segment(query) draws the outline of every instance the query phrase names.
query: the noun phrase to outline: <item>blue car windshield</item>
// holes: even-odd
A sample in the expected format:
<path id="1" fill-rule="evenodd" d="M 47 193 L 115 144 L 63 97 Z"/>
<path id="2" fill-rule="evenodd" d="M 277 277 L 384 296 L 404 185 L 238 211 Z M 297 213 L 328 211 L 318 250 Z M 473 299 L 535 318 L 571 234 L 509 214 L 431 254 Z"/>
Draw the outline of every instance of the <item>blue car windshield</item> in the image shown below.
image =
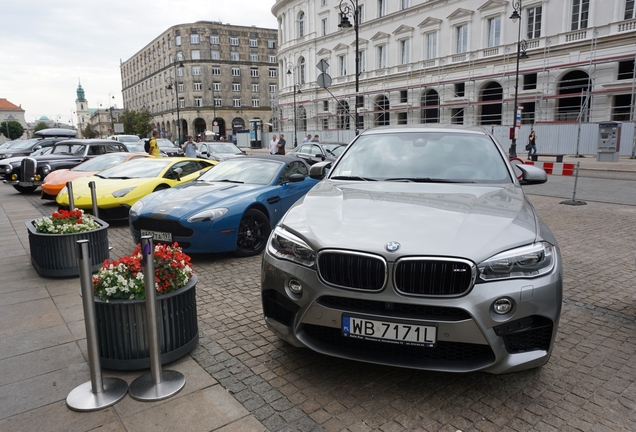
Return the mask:
<path id="1" fill-rule="evenodd" d="M 207 182 L 226 181 L 250 184 L 266 185 L 272 183 L 283 163 L 278 161 L 272 160 L 249 158 L 237 158 L 237 160 L 233 159 L 221 163 L 198 178 L 198 180 Z"/>

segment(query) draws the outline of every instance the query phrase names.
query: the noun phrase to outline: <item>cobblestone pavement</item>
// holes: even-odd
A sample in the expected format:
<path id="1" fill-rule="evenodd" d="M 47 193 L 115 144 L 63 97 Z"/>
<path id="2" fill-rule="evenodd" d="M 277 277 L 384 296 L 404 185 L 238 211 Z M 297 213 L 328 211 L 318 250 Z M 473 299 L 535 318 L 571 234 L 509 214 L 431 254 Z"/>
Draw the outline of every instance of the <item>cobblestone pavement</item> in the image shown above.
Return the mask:
<path id="1" fill-rule="evenodd" d="M 611 431 L 636 430 L 636 284 L 635 280 L 636 210 L 632 181 L 591 179 L 589 185 L 581 180 L 581 199 L 589 200 L 585 206 L 560 205 L 573 178 L 551 176 L 547 185 L 527 187 L 532 202 L 559 239 L 564 261 L 564 305 L 555 349 L 549 362 L 543 368 L 505 375 L 435 373 L 378 366 L 327 357 L 305 349 L 298 349 L 278 340 L 266 327 L 262 318 L 259 286 L 261 257 L 239 259 L 229 255 L 193 255 L 195 269 L 199 276 L 198 301 L 201 344 L 191 355 L 228 391 L 271 430 L 336 431 L 550 431 Z M 127 224 L 112 224 L 108 232 L 113 258 L 132 252 L 133 245 Z M 56 206 L 41 202 L 36 195 L 25 196 L 42 214 L 49 214 Z"/>

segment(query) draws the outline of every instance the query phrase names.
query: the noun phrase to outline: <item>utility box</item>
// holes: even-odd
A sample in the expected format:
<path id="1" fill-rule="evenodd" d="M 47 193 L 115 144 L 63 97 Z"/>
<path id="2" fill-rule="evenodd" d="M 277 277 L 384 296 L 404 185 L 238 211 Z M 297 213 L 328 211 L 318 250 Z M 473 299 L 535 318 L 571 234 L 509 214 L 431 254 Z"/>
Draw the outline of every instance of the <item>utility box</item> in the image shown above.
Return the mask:
<path id="1" fill-rule="evenodd" d="M 263 124 L 262 120 L 258 119 L 253 119 L 249 121 L 250 127 L 250 148 L 262 148 L 262 140 Z"/>
<path id="2" fill-rule="evenodd" d="M 599 123 L 599 136 L 597 157 L 597 161 L 604 162 L 618 162 L 619 158 L 620 145 L 621 125 L 620 123 Z"/>

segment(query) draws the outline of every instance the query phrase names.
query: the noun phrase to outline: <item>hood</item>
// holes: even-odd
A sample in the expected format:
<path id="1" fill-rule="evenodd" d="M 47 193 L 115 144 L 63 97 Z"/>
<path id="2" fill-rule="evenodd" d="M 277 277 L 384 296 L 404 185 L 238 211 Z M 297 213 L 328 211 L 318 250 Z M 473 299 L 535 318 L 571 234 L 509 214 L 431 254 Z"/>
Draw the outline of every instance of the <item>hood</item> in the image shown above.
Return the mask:
<path id="1" fill-rule="evenodd" d="M 286 214 L 281 224 L 305 239 L 317 250 L 325 248 L 338 248 L 379 254 L 391 261 L 399 256 L 426 255 L 461 257 L 479 262 L 501 251 L 532 243 L 536 239 L 538 222 L 534 210 L 519 186 L 512 184 L 504 186 L 452 184 L 381 182 L 350 183 L 334 182 L 326 180 L 317 185 Z M 388 253 L 383 247 L 389 242 L 397 242 L 401 245 L 398 253 Z"/>
<path id="2" fill-rule="evenodd" d="M 187 186 L 163 190 L 147 196 L 142 199 L 144 206 L 141 214 L 164 217 L 168 215 L 176 218 L 180 218 L 191 213 L 216 206 L 222 206 L 226 207 L 249 196 L 263 192 L 268 187 L 260 185 L 219 182 L 209 183 L 196 181 L 187 185 Z"/>
<path id="3" fill-rule="evenodd" d="M 60 169 L 50 172 L 45 178 L 44 183 L 49 184 L 66 184 L 66 182 L 72 181 L 78 178 L 91 176 L 97 173 L 96 171 L 91 172 L 87 171 L 74 171 L 67 169 Z"/>

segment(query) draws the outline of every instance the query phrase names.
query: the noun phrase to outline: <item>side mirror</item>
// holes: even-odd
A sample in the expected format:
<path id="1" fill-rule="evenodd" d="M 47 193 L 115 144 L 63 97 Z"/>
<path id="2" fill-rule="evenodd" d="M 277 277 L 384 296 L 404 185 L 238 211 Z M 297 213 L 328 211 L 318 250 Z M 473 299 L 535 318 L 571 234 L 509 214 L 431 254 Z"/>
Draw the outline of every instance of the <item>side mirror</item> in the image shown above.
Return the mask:
<path id="1" fill-rule="evenodd" d="M 547 176 L 546 172 L 542 169 L 531 165 L 519 164 L 515 164 L 518 169 L 523 173 L 519 181 L 521 185 L 542 184 L 547 182 Z"/>
<path id="2" fill-rule="evenodd" d="M 182 181 L 181 180 L 180 176 L 183 170 L 181 169 L 183 168 L 175 168 L 171 170 L 171 172 L 170 177 L 173 178 L 178 181 Z"/>
<path id="3" fill-rule="evenodd" d="M 32 151 L 36 151 L 41 149 L 42 147 L 41 145 L 37 145 L 33 147 Z"/>
<path id="4" fill-rule="evenodd" d="M 295 173 L 296 174 L 292 174 L 289 178 L 289 183 L 298 182 L 304 181 L 305 177 L 303 174 Z"/>
<path id="5" fill-rule="evenodd" d="M 309 176 L 313 179 L 322 180 L 325 176 L 327 171 L 331 166 L 332 162 L 328 161 L 324 162 L 319 162 L 311 166 L 309 172 Z"/>

